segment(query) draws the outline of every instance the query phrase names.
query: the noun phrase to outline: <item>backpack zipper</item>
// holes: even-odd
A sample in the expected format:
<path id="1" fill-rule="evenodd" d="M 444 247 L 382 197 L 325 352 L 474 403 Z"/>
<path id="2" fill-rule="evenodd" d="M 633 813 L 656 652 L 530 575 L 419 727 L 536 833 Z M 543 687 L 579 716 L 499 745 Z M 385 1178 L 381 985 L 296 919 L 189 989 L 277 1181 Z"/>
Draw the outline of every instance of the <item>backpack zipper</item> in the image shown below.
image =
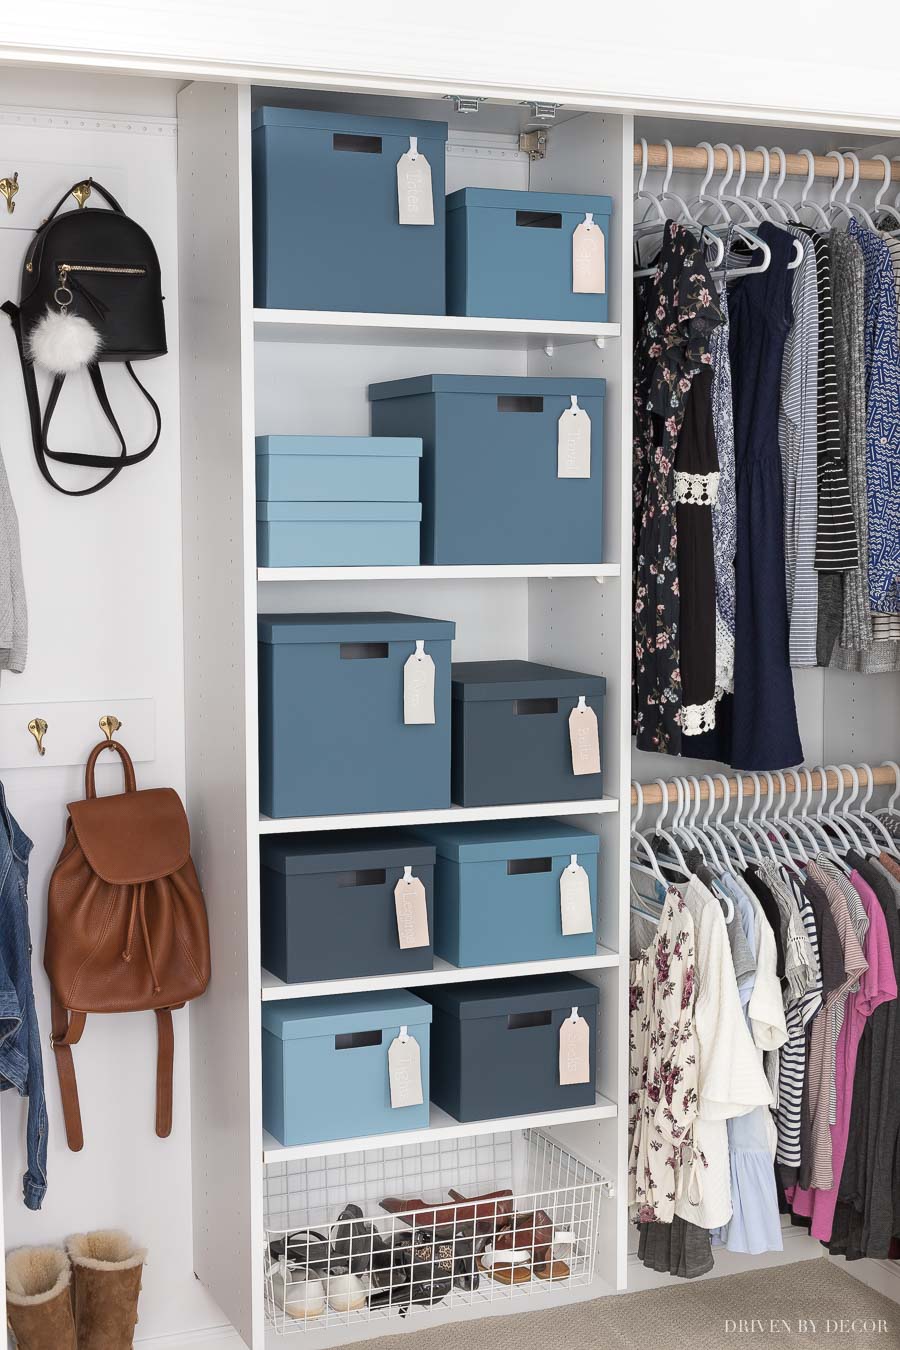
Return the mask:
<path id="1" fill-rule="evenodd" d="M 65 280 L 69 273 L 94 273 L 128 275 L 142 276 L 146 274 L 146 268 L 142 266 L 132 266 L 77 264 L 59 263 L 58 269 L 61 286 L 65 284 Z"/>

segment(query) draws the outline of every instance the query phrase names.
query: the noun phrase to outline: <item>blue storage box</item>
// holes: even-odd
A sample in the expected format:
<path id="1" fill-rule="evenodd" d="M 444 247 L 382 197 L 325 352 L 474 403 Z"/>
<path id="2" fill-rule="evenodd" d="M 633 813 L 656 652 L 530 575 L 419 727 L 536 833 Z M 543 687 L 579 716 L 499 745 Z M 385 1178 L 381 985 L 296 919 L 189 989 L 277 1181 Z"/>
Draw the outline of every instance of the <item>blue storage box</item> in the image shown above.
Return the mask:
<path id="1" fill-rule="evenodd" d="M 284 1146 L 423 1128 L 429 1124 L 429 1027 L 433 1011 L 427 1002 L 404 990 L 263 1003 L 262 1017 L 263 1123 L 268 1132 Z M 387 1051 L 403 1025 L 420 1046 L 423 1104 L 394 1109 L 391 1104 Z"/>
<path id="2" fill-rule="evenodd" d="M 445 314 L 445 154 L 448 126 L 442 122 L 375 117 L 265 106 L 253 113 L 252 150 L 255 306 L 336 311 Z M 413 136 L 431 168 L 434 225 L 399 224 L 397 166 Z"/>
<path id="3" fill-rule="evenodd" d="M 434 946 L 438 956 L 460 967 L 594 955 L 596 951 L 598 837 L 588 831 L 553 820 L 472 822 L 418 827 L 416 834 L 436 848 Z M 586 933 L 562 935 L 560 881 L 574 854 L 589 878 L 593 930 Z"/>
<path id="4" fill-rule="evenodd" d="M 429 375 L 369 386 L 374 435 L 421 437 L 425 449 L 422 464 L 422 562 L 429 564 L 593 563 L 602 561 L 602 498 L 605 380 L 488 376 Z M 572 394 L 591 419 L 590 478 L 558 477 L 559 418 L 571 405 Z"/>
<path id="5" fill-rule="evenodd" d="M 400 831 L 361 830 L 262 837 L 260 848 L 261 876 L 261 954 L 263 967 L 286 983 L 423 971 L 433 968 L 433 891 L 435 848 L 427 842 Z M 419 947 L 401 948 L 394 892 L 407 866 L 425 888 L 429 943 Z"/>
<path id="6" fill-rule="evenodd" d="M 263 614 L 258 620 L 260 797 L 262 812 L 273 817 L 447 808 L 450 803 L 450 659 L 455 626 L 451 621 L 383 613 Z M 435 665 L 435 724 L 404 724 L 404 666 L 419 640 Z"/>
<path id="7" fill-rule="evenodd" d="M 257 560 L 260 567 L 341 566 L 418 566 L 420 557 L 421 505 L 415 502 L 257 501 Z"/>
<path id="8" fill-rule="evenodd" d="M 523 661 L 454 662 L 452 669 L 453 726 L 452 800 L 462 806 L 597 799 L 602 796 L 602 732 L 606 678 Z M 582 696 L 597 716 L 600 749 L 601 773 L 576 775 L 573 771 L 568 718 Z"/>
<path id="9" fill-rule="evenodd" d="M 434 987 L 425 992 L 433 1007 L 431 1093 L 434 1103 L 461 1123 L 590 1105 L 595 1103 L 598 988 L 572 975 L 560 974 Z M 560 1027 L 575 1006 L 588 1023 L 590 1082 L 562 1086 L 559 1081 Z"/>
<path id="10" fill-rule="evenodd" d="M 256 438 L 256 471 L 257 499 L 263 501 L 322 502 L 398 502 L 419 503 L 419 461 L 422 455 L 422 444 L 419 438 L 388 438 L 357 436 L 262 436 Z"/>
<path id="11" fill-rule="evenodd" d="M 447 199 L 447 311 L 453 315 L 603 322 L 608 318 L 608 293 L 576 293 L 573 289 L 573 234 L 589 213 L 603 234 L 607 279 L 609 272 L 609 222 L 613 203 L 609 196 L 504 190 L 468 187 L 451 193 Z"/>

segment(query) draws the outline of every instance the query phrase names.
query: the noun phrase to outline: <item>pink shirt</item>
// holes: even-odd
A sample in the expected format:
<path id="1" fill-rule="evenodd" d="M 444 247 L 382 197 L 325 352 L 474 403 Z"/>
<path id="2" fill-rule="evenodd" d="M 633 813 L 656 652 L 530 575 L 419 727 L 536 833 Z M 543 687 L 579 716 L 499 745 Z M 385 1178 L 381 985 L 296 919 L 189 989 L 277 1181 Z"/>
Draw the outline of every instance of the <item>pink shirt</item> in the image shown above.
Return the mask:
<path id="1" fill-rule="evenodd" d="M 870 922 L 864 950 L 869 969 L 861 976 L 859 991 L 848 995 L 844 1020 L 838 1040 L 835 1078 L 837 1098 L 835 1123 L 830 1127 L 832 1140 L 833 1186 L 826 1190 L 795 1188 L 789 1197 L 795 1214 L 812 1218 L 811 1236 L 826 1242 L 831 1238 L 834 1215 L 848 1140 L 851 1107 L 858 1046 L 867 1019 L 880 1004 L 897 997 L 897 988 L 886 922 L 877 897 L 857 872 L 853 871 L 850 878 Z"/>

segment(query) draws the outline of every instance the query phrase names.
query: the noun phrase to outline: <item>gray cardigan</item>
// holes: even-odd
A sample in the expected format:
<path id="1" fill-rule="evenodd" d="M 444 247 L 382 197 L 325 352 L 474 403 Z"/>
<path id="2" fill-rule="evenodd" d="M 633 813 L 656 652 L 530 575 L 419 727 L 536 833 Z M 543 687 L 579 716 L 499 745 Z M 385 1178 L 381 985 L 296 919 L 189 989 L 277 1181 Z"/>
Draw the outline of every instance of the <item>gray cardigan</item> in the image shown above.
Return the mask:
<path id="1" fill-rule="evenodd" d="M 0 454 L 0 672 L 4 669 L 20 672 L 25 668 L 27 652 L 27 609 L 21 559 L 18 521 L 3 460 Z"/>

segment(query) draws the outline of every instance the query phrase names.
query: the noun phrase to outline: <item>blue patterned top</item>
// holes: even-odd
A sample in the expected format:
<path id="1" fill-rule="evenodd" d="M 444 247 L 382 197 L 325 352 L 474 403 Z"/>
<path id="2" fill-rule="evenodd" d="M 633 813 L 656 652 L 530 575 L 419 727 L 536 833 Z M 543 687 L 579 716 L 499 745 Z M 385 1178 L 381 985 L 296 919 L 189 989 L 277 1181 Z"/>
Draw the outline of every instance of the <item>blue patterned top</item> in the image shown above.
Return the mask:
<path id="1" fill-rule="evenodd" d="M 865 323 L 864 338 L 867 415 L 866 460 L 868 506 L 869 592 L 872 612 L 900 613 L 900 336 L 891 254 L 882 238 L 851 219 L 847 232 L 861 248 L 865 266 Z"/>

